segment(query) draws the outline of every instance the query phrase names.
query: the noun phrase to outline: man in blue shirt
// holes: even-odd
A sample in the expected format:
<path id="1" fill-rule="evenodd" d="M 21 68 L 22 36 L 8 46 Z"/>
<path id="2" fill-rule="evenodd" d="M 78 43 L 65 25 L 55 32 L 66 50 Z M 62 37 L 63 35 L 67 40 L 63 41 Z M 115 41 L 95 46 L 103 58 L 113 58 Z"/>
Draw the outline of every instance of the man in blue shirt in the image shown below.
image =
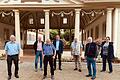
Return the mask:
<path id="1" fill-rule="evenodd" d="M 56 50 L 53 44 L 52 44 L 50 39 L 47 39 L 46 44 L 44 44 L 43 48 L 44 62 L 44 75 L 43 79 L 45 79 L 47 75 L 47 66 L 49 61 L 51 74 L 51 79 L 54 80 L 54 75 L 53 62 L 53 58 L 55 58 L 56 52 Z"/>
<path id="2" fill-rule="evenodd" d="M 11 69 L 12 63 L 12 61 L 14 61 L 15 67 L 15 77 L 18 78 L 19 78 L 18 73 L 19 68 L 18 64 L 19 58 L 20 49 L 20 45 L 14 41 L 16 40 L 16 39 L 14 35 L 11 35 L 10 37 L 10 41 L 6 43 L 5 48 L 7 58 L 7 62 L 8 74 L 8 80 L 10 80 L 12 75 Z"/>
<path id="3" fill-rule="evenodd" d="M 58 55 L 59 65 L 59 70 L 62 70 L 61 65 L 61 58 L 63 51 L 63 43 L 61 39 L 60 41 L 60 36 L 58 35 L 56 35 L 56 38 L 53 42 L 54 45 L 56 49 L 56 55 L 54 61 L 54 70 L 56 70 L 56 61 Z"/>

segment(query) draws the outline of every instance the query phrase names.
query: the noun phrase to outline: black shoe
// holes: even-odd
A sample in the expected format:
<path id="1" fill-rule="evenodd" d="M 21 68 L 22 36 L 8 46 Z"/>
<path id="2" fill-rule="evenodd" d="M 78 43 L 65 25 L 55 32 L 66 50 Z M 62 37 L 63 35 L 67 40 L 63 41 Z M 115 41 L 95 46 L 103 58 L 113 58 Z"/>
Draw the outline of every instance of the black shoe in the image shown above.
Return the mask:
<path id="1" fill-rule="evenodd" d="M 44 79 L 48 76 L 43 76 L 43 80 Z"/>
<path id="2" fill-rule="evenodd" d="M 82 72 L 82 70 L 80 69 L 77 71 Z"/>
<path id="3" fill-rule="evenodd" d="M 94 76 L 90 79 L 94 80 L 96 77 L 97 76 Z"/>
<path id="4" fill-rule="evenodd" d="M 60 67 L 59 70 L 62 70 Z"/>
<path id="5" fill-rule="evenodd" d="M 54 68 L 54 72 L 56 69 L 57 68 Z"/>
<path id="6" fill-rule="evenodd" d="M 19 78 L 19 75 L 15 75 L 16 78 Z"/>
<path id="7" fill-rule="evenodd" d="M 86 77 L 91 77 L 93 75 L 86 75 Z"/>
<path id="8" fill-rule="evenodd" d="M 74 70 L 78 70 L 76 67 Z"/>
<path id="9" fill-rule="evenodd" d="M 12 79 L 11 78 L 11 76 L 8 76 L 8 80 Z"/>
<path id="10" fill-rule="evenodd" d="M 100 72 L 105 72 L 105 70 L 101 70 Z"/>
<path id="11" fill-rule="evenodd" d="M 112 71 L 109 71 L 109 73 L 112 73 Z"/>

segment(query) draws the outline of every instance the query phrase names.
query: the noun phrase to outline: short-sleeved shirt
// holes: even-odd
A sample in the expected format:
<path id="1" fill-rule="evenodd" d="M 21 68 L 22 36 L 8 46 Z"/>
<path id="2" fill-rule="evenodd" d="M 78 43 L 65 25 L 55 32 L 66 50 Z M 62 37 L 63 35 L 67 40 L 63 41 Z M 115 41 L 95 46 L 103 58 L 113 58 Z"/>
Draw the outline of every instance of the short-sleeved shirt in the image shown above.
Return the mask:
<path id="1" fill-rule="evenodd" d="M 44 55 L 55 55 L 53 54 L 56 49 L 55 48 L 53 44 L 45 44 L 43 47 L 43 51 Z"/>
<path id="2" fill-rule="evenodd" d="M 10 42 L 7 42 L 5 46 L 5 50 L 7 53 L 7 55 L 11 55 L 9 56 L 19 54 L 20 50 L 20 45 L 18 43 L 9 41 Z"/>
<path id="3" fill-rule="evenodd" d="M 77 43 L 73 42 L 72 42 L 71 46 L 72 50 L 72 55 L 80 55 L 80 48 L 83 48 L 82 44 L 78 42 Z"/>

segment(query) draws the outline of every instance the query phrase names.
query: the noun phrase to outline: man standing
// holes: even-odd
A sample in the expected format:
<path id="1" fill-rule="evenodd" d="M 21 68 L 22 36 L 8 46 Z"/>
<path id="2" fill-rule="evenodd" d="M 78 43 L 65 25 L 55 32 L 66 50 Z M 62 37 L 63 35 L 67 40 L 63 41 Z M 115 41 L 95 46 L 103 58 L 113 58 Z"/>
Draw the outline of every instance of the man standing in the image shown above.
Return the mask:
<path id="1" fill-rule="evenodd" d="M 43 48 L 44 42 L 42 42 L 40 35 L 38 38 L 38 42 L 37 40 L 34 44 L 35 56 L 35 70 L 37 73 L 38 65 L 38 60 L 40 57 L 40 70 L 42 70 L 42 60 L 43 52 Z"/>
<path id="2" fill-rule="evenodd" d="M 14 35 L 11 35 L 10 37 L 10 41 L 6 43 L 5 48 L 7 58 L 7 62 L 8 74 L 8 80 L 10 80 L 12 75 L 11 69 L 12 63 L 12 61 L 14 61 L 15 67 L 15 73 L 14 73 L 16 78 L 19 78 L 18 72 L 19 68 L 18 61 L 19 63 L 19 57 L 20 49 L 20 45 L 14 41 L 16 41 L 16 39 Z"/>
<path id="3" fill-rule="evenodd" d="M 97 53 L 96 54 L 97 50 L 96 42 L 95 44 L 92 40 L 92 37 L 88 37 L 88 43 L 86 45 L 85 52 L 85 56 L 87 60 L 87 66 L 89 74 L 85 76 L 87 77 L 91 77 L 92 76 L 91 80 L 92 79 L 95 79 L 96 77 L 96 61 Z M 93 68 L 91 68 L 91 65 L 92 65 Z M 91 69 L 92 69 L 94 70 L 92 71 Z M 93 72 L 93 74 L 91 73 Z"/>
<path id="4" fill-rule="evenodd" d="M 56 35 L 56 38 L 53 42 L 54 47 L 55 45 L 56 51 L 56 55 L 54 61 L 54 70 L 56 70 L 56 61 L 58 55 L 59 63 L 59 70 L 62 70 L 61 65 L 61 58 L 63 51 L 63 43 L 61 39 L 60 41 L 60 36 L 58 35 Z"/>
<path id="5" fill-rule="evenodd" d="M 81 72 L 81 57 L 80 57 L 82 53 L 82 48 L 83 48 L 82 44 L 79 43 L 77 39 L 78 38 L 75 38 L 71 45 L 72 50 L 71 54 L 72 53 L 71 55 L 74 57 L 75 63 L 75 69 L 73 70 L 78 70 L 78 68 L 79 68 L 79 72 Z M 77 63 L 79 67 L 78 67 L 77 69 Z"/>
<path id="6" fill-rule="evenodd" d="M 55 59 L 56 51 L 54 45 L 52 44 L 50 39 L 47 39 L 46 43 L 43 47 L 44 59 L 44 75 L 43 79 L 45 79 L 47 76 L 47 68 L 48 62 L 49 62 L 51 74 L 51 79 L 54 80 L 54 75 L 53 62 L 54 57 Z"/>

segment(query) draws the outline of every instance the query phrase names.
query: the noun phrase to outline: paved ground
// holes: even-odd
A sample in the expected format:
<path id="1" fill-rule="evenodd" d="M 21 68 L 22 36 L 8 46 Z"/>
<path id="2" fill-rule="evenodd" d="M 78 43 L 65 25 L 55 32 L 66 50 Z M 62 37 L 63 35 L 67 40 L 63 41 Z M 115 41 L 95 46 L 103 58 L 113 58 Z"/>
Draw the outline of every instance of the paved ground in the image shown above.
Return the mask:
<path id="1" fill-rule="evenodd" d="M 85 75 L 87 74 L 86 63 L 82 63 L 83 67 L 82 66 L 82 71 L 81 73 L 77 71 L 72 70 L 74 69 L 74 63 L 72 62 L 64 62 L 63 65 L 63 69 L 62 71 L 56 70 L 55 73 L 55 80 L 91 80 L 90 78 L 86 78 Z M 31 60 L 27 61 L 28 60 L 24 60 L 23 63 L 20 63 L 20 69 L 19 73 L 20 77 L 19 79 L 14 78 L 14 75 L 13 75 L 11 80 L 42 80 L 43 72 L 44 71 L 40 71 L 36 72 L 34 70 L 34 62 L 31 57 Z M 103 73 L 100 72 L 101 68 L 101 64 L 99 64 L 101 63 L 97 64 L 97 78 L 94 80 L 120 80 L 120 64 L 114 64 L 114 72 L 110 74 L 107 72 L 109 71 L 107 71 Z M 0 63 L 0 80 L 7 80 L 6 64 L 6 61 L 5 60 L 1 60 Z M 50 75 L 48 70 L 48 78 L 45 80 L 50 80 Z M 14 67 L 12 67 L 13 69 L 13 73 L 14 71 Z"/>

